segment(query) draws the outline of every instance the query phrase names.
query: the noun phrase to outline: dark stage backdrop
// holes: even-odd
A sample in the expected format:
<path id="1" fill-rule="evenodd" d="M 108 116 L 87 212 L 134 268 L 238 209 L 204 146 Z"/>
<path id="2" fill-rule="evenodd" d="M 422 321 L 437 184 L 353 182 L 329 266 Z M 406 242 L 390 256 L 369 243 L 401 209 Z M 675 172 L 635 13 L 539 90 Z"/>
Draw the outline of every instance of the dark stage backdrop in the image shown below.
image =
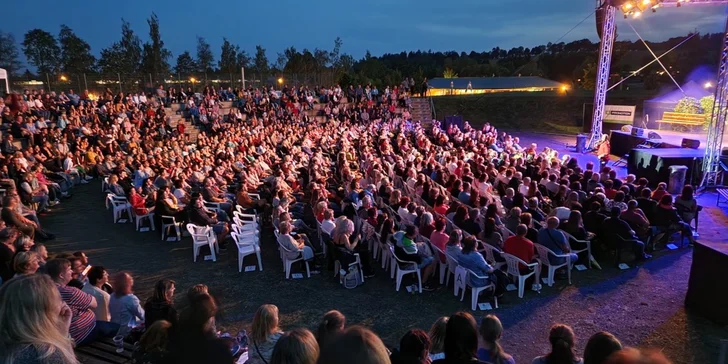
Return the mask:
<path id="1" fill-rule="evenodd" d="M 628 169 L 628 173 L 633 174 L 638 177 L 643 177 L 649 180 L 651 188 L 655 186 L 661 181 L 669 181 L 669 167 L 673 165 L 683 165 L 688 168 L 685 183 L 695 185 L 695 180 L 700 178 L 704 151 L 686 148 L 653 148 L 651 149 L 632 149 L 629 154 Z"/>

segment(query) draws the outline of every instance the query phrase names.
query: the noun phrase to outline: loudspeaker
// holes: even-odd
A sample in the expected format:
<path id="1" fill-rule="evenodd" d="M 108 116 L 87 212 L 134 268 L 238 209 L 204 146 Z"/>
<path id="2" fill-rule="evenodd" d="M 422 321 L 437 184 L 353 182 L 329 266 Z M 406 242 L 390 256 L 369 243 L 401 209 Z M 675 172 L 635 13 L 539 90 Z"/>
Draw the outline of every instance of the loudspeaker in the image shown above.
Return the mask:
<path id="1" fill-rule="evenodd" d="M 682 147 L 683 148 L 698 149 L 700 145 L 700 140 L 696 140 L 684 138 L 683 137 L 681 145 Z"/>
<path id="2" fill-rule="evenodd" d="M 632 127 L 631 134 L 632 136 L 643 137 L 644 137 L 645 133 L 645 129 L 637 127 Z"/>
<path id="3" fill-rule="evenodd" d="M 631 125 L 624 125 L 619 129 L 623 132 L 630 133 L 631 135 L 633 128 L 633 126 Z"/>
<path id="4" fill-rule="evenodd" d="M 657 133 L 653 131 L 650 131 L 648 134 L 648 139 L 662 139 L 660 135 Z"/>

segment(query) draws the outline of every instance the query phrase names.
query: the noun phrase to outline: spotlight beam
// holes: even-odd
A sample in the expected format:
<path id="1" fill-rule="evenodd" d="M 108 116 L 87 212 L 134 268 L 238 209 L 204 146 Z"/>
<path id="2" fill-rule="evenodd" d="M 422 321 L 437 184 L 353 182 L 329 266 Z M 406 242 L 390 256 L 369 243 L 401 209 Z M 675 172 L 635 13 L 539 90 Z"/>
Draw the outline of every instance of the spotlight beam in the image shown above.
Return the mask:
<path id="1" fill-rule="evenodd" d="M 659 59 L 657 56 L 648 45 L 641 36 L 632 25 L 633 24 L 627 23 L 630 27 L 635 33 L 647 49 L 655 59 L 658 63 L 668 75 L 677 87 L 683 94 L 685 97 L 686 95 L 684 91 L 676 81 L 670 73 L 669 71 Z"/>

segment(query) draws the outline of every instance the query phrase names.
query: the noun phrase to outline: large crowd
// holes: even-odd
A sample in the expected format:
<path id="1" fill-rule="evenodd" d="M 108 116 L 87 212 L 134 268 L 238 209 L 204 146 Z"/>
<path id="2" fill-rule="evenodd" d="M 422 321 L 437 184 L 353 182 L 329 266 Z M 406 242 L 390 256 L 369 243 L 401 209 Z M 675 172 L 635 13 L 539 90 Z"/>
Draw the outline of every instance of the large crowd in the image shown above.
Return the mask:
<path id="1" fill-rule="evenodd" d="M 212 230 L 221 246 L 243 238 L 237 213 L 258 214 L 261 229 L 273 228 L 283 259 L 302 259 L 320 269 L 360 266 L 340 273 L 342 282 L 357 274 L 356 283 L 376 274 L 375 259 L 392 260 L 389 268 L 421 271 L 422 290 L 435 290 L 443 284 L 444 266 L 456 266 L 468 271 L 467 287 L 491 287 L 484 295 L 501 298 L 509 284 L 517 282 L 519 290 L 541 290 L 541 269 L 549 270 L 547 281 L 569 277 L 575 265 L 599 266 L 599 262 L 622 262 L 620 251 L 629 249 L 637 262 L 651 258 L 647 252 L 670 243 L 694 242 L 691 225 L 699 210 L 690 185 L 674 198 L 661 182 L 653 192 L 650 181 L 630 175 L 621 180 L 609 166 L 595 170 L 593 165 L 534 144 L 522 146 L 520 140 L 487 124 L 478 129 L 467 125 L 425 125 L 410 119 L 409 82 L 379 90 L 375 86 L 224 89 L 206 88 L 200 92 L 171 88 L 128 94 L 106 91 L 95 100 L 84 94 L 29 91 L 0 100 L 3 133 L 0 185 L 3 193 L 0 238 L 0 360 L 9 363 L 76 363 L 74 349 L 111 336 L 138 343 L 135 357 L 139 363 L 232 362 L 235 355 L 247 354 L 249 363 L 430 363 L 514 363 L 498 342 L 503 330 L 496 316 L 488 315 L 478 324 L 472 315 L 462 312 L 438 320 L 429 332 L 409 330 L 396 348 L 386 348 L 375 334 L 362 327 L 345 328 L 345 318 L 335 310 L 326 314 L 315 336 L 305 329 L 280 331 L 276 306 L 266 304 L 257 311 L 250 333 L 220 335 L 215 328 L 217 303 L 201 284 L 190 289 L 184 309 L 178 314 L 174 304 L 175 282 L 163 279 L 144 303 L 133 293 L 133 276 L 119 271 L 110 278 L 104 267 L 90 265 L 84 252 L 48 252 L 39 241 L 55 238 L 37 219 L 73 193 L 74 186 L 99 178 L 110 198 L 124 199 L 135 216 L 155 212 L 152 223 L 162 229 L 162 215 Z M 583 357 L 574 351 L 574 333 L 567 325 L 555 325 L 548 335 L 553 350 L 533 363 L 663 363 L 664 357 L 625 348 L 609 333 L 594 334 Z M 173 125 L 165 108 L 174 103 L 202 132 L 192 141 L 182 123 Z M 224 101 L 234 102 L 226 114 L 222 106 Z"/>

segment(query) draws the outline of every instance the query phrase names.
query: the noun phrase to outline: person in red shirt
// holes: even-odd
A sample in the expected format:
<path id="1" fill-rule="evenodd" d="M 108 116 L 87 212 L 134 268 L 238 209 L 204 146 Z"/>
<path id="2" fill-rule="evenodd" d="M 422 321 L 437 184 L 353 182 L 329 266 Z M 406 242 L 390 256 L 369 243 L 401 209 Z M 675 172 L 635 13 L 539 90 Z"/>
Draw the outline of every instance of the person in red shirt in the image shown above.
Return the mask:
<path id="1" fill-rule="evenodd" d="M 533 242 L 526 238 L 526 234 L 528 233 L 528 227 L 524 224 L 517 225 L 516 236 L 512 236 L 505 240 L 503 250 L 506 253 L 515 256 L 528 263 L 535 261 L 535 250 Z M 533 279 L 538 279 L 539 275 L 540 275 L 538 270 L 537 273 L 529 278 L 526 282 L 526 286 L 530 285 Z M 530 272 L 529 268 L 522 264 L 520 266 L 520 270 L 522 274 L 526 274 Z"/>
<path id="2" fill-rule="evenodd" d="M 600 163 L 602 167 L 606 166 L 607 162 L 609 161 L 609 157 L 611 148 L 611 145 L 607 135 L 603 134 L 598 144 L 597 149 L 597 153 Z"/>

